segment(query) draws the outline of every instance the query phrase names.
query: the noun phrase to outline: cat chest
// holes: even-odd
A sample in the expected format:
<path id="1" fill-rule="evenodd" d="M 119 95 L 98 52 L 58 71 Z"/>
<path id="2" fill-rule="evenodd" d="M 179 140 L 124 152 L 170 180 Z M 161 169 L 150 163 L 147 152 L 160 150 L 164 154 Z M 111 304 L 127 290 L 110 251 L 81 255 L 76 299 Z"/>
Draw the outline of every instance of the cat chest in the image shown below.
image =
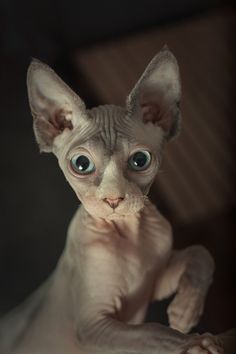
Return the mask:
<path id="1" fill-rule="evenodd" d="M 150 287 L 157 272 L 160 265 L 161 259 L 159 259 L 158 255 L 154 247 L 150 245 L 146 244 L 136 244 L 130 241 L 125 240 L 121 240 L 115 248 L 115 252 L 114 267 L 116 270 L 118 277 L 123 285 L 123 290 L 126 296 L 132 297 L 138 294 L 142 293 L 143 290 L 147 291 L 148 287 Z"/>

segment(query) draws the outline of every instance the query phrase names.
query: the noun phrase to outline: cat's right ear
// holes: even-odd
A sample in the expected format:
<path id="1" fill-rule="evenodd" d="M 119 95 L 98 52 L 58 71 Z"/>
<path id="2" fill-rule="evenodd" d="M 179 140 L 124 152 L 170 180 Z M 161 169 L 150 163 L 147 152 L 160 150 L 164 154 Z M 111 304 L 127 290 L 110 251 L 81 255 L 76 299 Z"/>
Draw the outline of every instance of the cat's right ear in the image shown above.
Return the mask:
<path id="1" fill-rule="evenodd" d="M 27 83 L 29 102 L 34 121 L 34 132 L 41 151 L 48 152 L 52 151 L 54 143 L 56 137 L 61 134 L 66 130 L 71 131 L 86 119 L 86 110 L 84 102 L 70 89 L 50 67 L 38 60 L 34 59 L 30 64 L 27 75 Z"/>

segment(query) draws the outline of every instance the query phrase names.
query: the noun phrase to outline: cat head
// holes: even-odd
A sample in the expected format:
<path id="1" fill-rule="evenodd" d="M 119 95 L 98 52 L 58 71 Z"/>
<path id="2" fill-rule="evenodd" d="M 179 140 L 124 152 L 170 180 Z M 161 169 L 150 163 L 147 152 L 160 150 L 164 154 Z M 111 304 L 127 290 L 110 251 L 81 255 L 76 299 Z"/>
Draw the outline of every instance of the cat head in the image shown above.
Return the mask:
<path id="1" fill-rule="evenodd" d="M 65 176 L 87 211 L 93 216 L 112 219 L 137 212 L 144 206 L 146 196 L 159 168 L 163 149 L 166 142 L 176 135 L 179 129 L 180 117 L 179 105 L 181 93 L 178 65 L 172 53 L 165 47 L 155 56 L 127 98 L 126 107 L 106 105 L 87 110 L 81 98 L 70 89 L 56 74 L 51 68 L 37 60 L 33 60 L 28 70 L 27 83 L 30 107 L 33 116 L 35 136 L 41 151 L 54 153 Z"/>

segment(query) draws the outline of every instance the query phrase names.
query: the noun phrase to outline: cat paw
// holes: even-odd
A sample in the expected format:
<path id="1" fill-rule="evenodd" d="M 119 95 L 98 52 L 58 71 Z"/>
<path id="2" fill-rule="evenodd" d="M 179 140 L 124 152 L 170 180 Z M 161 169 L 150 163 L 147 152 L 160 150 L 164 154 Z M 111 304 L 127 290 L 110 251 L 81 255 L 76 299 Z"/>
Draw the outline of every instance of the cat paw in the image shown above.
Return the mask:
<path id="1" fill-rule="evenodd" d="M 184 333 L 188 333 L 192 328 L 198 324 L 200 317 L 203 313 L 204 303 L 205 296 L 202 295 L 200 291 L 192 287 L 186 287 L 188 288 L 180 289 L 173 300 L 170 304 L 167 310 L 169 320 L 169 324 L 172 328 L 180 331 Z"/>
<path id="2" fill-rule="evenodd" d="M 224 350 L 221 342 L 217 337 L 207 333 L 206 334 L 200 335 L 191 335 L 189 340 L 185 348 L 181 353 L 182 354 L 224 354 Z"/>

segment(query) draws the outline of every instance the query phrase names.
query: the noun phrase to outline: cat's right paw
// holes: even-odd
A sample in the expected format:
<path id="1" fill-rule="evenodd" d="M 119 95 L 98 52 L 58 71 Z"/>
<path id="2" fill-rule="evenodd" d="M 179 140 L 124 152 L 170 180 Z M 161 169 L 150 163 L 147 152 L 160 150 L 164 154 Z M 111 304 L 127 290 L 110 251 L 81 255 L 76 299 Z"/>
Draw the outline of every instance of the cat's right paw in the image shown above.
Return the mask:
<path id="1" fill-rule="evenodd" d="M 173 300 L 170 304 L 167 310 L 169 321 L 170 327 L 171 327 L 184 333 L 188 333 L 194 326 L 196 326 L 199 321 L 201 315 L 203 311 L 205 297 L 201 293 L 191 286 L 185 286 L 180 289 Z"/>
<path id="2" fill-rule="evenodd" d="M 189 336 L 189 340 L 185 347 L 182 351 L 181 354 L 224 354 L 224 350 L 221 342 L 217 337 L 207 333 L 206 333 L 202 335 L 193 335 Z"/>

